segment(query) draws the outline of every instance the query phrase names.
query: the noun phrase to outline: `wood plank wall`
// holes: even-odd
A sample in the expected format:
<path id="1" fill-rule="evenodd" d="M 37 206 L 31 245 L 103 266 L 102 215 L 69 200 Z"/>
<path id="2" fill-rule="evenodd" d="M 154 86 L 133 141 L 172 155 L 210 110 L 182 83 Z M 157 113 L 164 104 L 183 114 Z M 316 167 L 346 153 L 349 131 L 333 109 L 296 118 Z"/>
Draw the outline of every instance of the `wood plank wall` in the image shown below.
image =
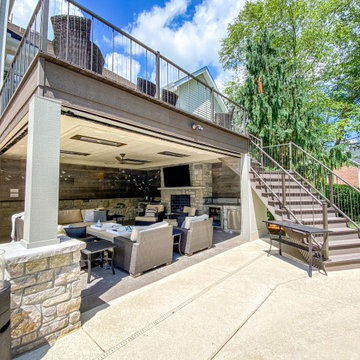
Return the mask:
<path id="1" fill-rule="evenodd" d="M 99 207 L 110 208 L 115 206 L 119 202 L 127 204 L 129 208 L 126 215 L 127 220 L 134 216 L 138 213 L 139 201 L 144 200 L 144 186 L 147 179 L 152 179 L 151 194 L 154 197 L 159 197 L 160 193 L 157 189 L 160 185 L 160 171 L 121 170 L 117 169 L 66 164 L 60 164 L 60 174 L 59 209 L 83 208 L 90 208 Z M 0 158 L 0 242 L 9 241 L 11 228 L 11 215 L 23 211 L 24 207 L 25 173 L 25 161 L 17 161 Z"/>
<path id="2" fill-rule="evenodd" d="M 228 167 L 221 163 L 214 163 L 212 167 L 212 196 L 215 198 L 223 198 L 221 197 L 230 198 L 240 198 L 240 177 L 235 173 Z"/>

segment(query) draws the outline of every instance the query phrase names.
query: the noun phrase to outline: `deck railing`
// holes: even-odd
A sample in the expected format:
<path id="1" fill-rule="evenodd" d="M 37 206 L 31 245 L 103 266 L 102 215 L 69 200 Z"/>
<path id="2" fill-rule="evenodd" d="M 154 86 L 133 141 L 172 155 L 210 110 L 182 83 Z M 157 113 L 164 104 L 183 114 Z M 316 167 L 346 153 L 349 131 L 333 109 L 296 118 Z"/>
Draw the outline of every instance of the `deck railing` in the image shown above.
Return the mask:
<path id="1" fill-rule="evenodd" d="M 67 1 L 57 0 L 39 0 L 38 4 L 22 39 L 19 48 L 5 79 L 4 84 L 0 92 L 1 102 L 1 113 L 3 112 L 20 83 L 36 54 L 41 51 L 81 68 L 98 74 L 108 79 L 155 98 L 163 102 L 225 128 L 240 133 L 245 133 L 246 114 L 243 108 L 208 84 L 203 76 L 197 77 L 183 69 L 156 51 L 76 2 L 71 0 Z"/>
<path id="2" fill-rule="evenodd" d="M 344 217 L 358 232 L 360 237 L 360 189 L 352 185 L 345 179 L 339 175 L 309 153 L 294 143 L 290 143 L 264 147 L 263 149 L 283 167 L 289 171 L 305 184 L 311 188 L 311 190 L 328 203 L 328 206 L 335 209 L 339 216 Z"/>

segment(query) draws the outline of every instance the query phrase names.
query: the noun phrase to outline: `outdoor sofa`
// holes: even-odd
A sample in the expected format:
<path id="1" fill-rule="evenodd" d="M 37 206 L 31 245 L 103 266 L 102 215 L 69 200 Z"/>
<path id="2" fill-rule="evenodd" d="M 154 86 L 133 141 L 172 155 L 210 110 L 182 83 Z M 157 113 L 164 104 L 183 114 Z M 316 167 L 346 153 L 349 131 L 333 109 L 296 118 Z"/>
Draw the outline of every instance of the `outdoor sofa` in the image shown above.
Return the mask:
<path id="1" fill-rule="evenodd" d="M 101 222 L 107 221 L 106 216 L 107 211 L 100 209 L 82 209 L 84 210 L 76 209 L 72 209 L 68 210 L 59 210 L 58 215 L 58 235 L 67 235 L 65 231 L 64 226 L 70 225 L 76 227 L 85 227 L 94 224 L 99 218 Z M 23 217 L 18 217 L 15 221 L 15 240 L 20 241 L 23 237 L 23 232 L 24 222 Z"/>
<path id="2" fill-rule="evenodd" d="M 172 226 L 164 221 L 147 226 L 135 226 L 130 233 L 115 237 L 113 241 L 118 246 L 115 248 L 114 261 L 115 266 L 119 267 L 129 272 L 131 276 L 136 277 L 142 274 L 143 272 L 164 264 L 168 265 L 172 262 L 173 250 Z"/>

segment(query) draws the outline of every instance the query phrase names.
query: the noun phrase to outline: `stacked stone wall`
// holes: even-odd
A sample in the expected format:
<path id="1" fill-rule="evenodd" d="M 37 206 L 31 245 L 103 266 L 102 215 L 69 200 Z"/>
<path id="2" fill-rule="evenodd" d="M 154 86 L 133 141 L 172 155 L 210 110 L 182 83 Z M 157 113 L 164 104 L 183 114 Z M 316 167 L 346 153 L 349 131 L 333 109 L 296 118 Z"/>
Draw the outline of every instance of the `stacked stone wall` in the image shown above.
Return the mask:
<path id="1" fill-rule="evenodd" d="M 28 261 L 10 264 L 6 266 L 7 275 L 11 283 L 11 328 L 12 350 L 13 354 L 18 354 L 29 350 L 45 342 L 53 344 L 57 338 L 81 326 L 80 317 L 81 290 L 79 261 L 80 253 L 79 249 L 75 251 Z"/>

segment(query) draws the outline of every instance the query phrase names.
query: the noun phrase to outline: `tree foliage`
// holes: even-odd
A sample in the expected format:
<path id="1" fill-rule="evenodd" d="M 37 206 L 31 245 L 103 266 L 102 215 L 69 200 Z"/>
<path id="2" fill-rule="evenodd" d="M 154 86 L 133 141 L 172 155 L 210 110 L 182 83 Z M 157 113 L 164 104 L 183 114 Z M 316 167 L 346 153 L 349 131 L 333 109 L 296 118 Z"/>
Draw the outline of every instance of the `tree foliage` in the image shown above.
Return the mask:
<path id="1" fill-rule="evenodd" d="M 321 136 L 322 142 L 335 146 L 330 157 L 334 159 L 341 159 L 339 152 L 343 151 L 344 145 L 349 138 L 359 137 L 360 131 L 360 0 L 258 0 L 253 2 L 248 1 L 233 23 L 228 25 L 228 35 L 222 42 L 220 59 L 225 68 L 239 70 L 245 66 L 250 75 L 252 65 L 248 64 L 248 41 L 259 41 L 264 30 L 271 34 L 272 47 L 280 49 L 282 61 L 275 61 L 277 68 L 285 72 L 286 80 L 278 78 L 284 89 L 284 80 L 288 87 L 288 94 L 284 97 L 279 95 L 273 100 L 284 107 L 284 100 L 292 91 L 296 91 L 296 103 L 289 105 L 289 109 L 279 110 L 280 119 L 284 117 L 283 111 L 291 113 L 291 105 L 295 110 L 290 120 L 300 119 L 300 123 L 292 122 L 296 129 L 285 131 L 286 135 L 279 131 L 280 137 L 298 136 L 299 131 L 305 132 L 313 142 L 313 134 Z M 244 101 L 243 96 L 247 95 L 238 82 L 234 79 L 226 91 L 238 101 Z M 261 102 L 266 96 L 255 96 Z M 271 91 L 275 91 L 277 85 L 274 83 Z M 309 119 L 310 113 L 313 119 Z"/>

